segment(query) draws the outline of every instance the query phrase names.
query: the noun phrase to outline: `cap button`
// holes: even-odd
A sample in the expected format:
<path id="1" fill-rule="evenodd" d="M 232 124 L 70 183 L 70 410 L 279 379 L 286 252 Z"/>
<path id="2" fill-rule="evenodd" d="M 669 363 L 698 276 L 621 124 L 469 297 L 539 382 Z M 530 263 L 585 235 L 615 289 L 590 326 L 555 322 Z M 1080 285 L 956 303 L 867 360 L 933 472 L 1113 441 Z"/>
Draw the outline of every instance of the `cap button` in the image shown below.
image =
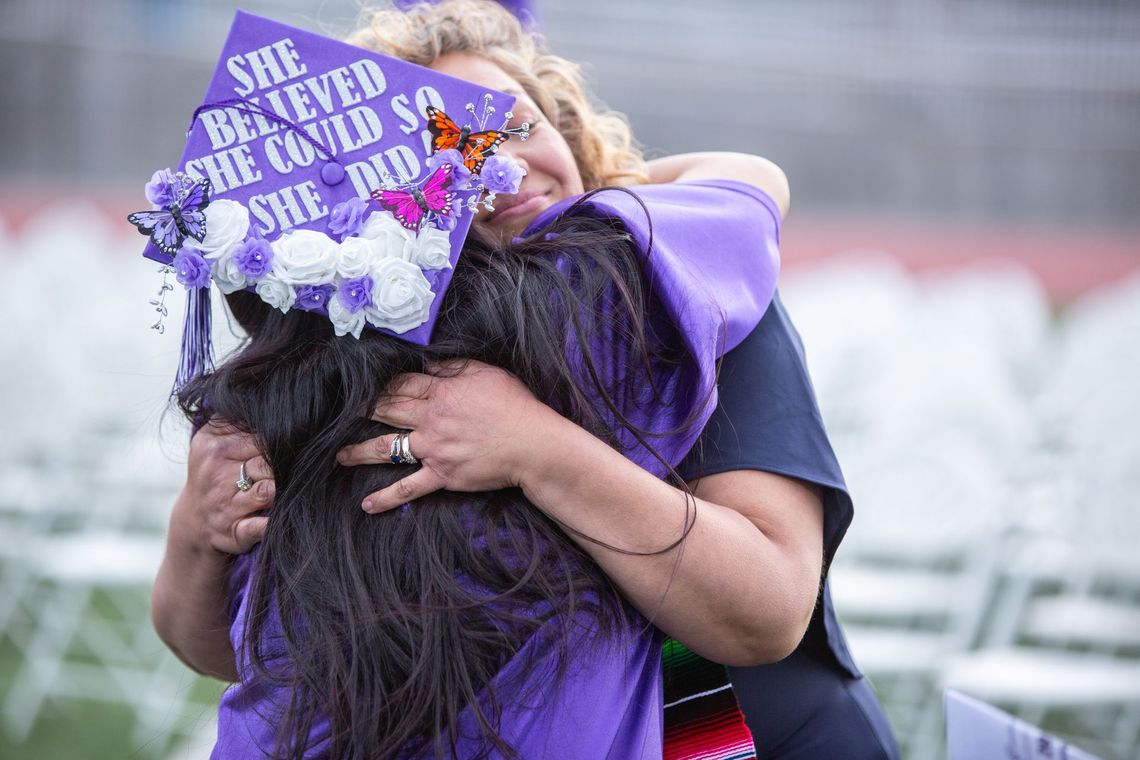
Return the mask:
<path id="1" fill-rule="evenodd" d="M 337 185 L 343 181 L 345 177 L 345 170 L 341 164 L 333 162 L 328 162 L 321 168 L 320 175 L 322 180 L 326 185 L 333 186 Z"/>

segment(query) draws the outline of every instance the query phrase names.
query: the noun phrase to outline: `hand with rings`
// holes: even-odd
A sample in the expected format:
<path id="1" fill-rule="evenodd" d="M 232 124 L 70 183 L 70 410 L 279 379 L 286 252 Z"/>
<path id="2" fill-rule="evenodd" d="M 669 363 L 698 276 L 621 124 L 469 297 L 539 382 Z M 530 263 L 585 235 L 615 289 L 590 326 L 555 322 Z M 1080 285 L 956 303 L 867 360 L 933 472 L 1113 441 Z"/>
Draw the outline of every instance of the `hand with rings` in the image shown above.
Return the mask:
<path id="1" fill-rule="evenodd" d="M 449 362 L 431 369 L 433 374 L 410 373 L 396 377 L 370 418 L 405 430 L 344 447 L 338 455 L 338 463 L 347 466 L 366 464 L 421 464 L 420 468 L 364 499 L 363 508 L 370 513 L 382 512 L 440 489 L 464 492 L 479 492 L 523 485 L 528 466 L 550 425 L 573 424 L 536 398 L 520 380 L 501 368 L 472 360 Z"/>
<path id="2" fill-rule="evenodd" d="M 199 535 L 198 541 L 218 552 L 228 554 L 245 554 L 262 539 L 268 518 L 264 513 L 272 504 L 275 488 L 272 471 L 259 452 L 252 436 L 222 422 L 209 422 L 191 438 L 187 482 L 176 506 L 178 525 Z"/>

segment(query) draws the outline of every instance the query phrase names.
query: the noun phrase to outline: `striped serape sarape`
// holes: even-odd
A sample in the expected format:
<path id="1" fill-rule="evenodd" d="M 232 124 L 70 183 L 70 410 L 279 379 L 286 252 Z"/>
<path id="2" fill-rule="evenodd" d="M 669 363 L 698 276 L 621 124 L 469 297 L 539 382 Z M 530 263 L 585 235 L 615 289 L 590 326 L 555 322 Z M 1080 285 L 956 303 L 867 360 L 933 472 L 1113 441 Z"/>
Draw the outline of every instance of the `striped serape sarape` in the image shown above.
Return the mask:
<path id="1" fill-rule="evenodd" d="M 746 725 L 724 666 L 702 658 L 674 640 L 667 638 L 663 645 L 664 691 L 664 760 L 748 760 L 756 758 L 752 734 Z"/>

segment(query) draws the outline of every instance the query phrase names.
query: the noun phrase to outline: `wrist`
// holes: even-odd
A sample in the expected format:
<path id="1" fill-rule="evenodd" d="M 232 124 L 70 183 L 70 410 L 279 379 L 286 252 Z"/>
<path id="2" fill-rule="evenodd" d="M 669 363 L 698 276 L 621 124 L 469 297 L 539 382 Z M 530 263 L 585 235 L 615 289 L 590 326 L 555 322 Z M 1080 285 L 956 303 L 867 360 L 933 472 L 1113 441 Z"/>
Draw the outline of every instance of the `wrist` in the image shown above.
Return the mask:
<path id="1" fill-rule="evenodd" d="M 192 557 L 198 562 L 210 563 L 224 572 L 233 556 L 216 548 L 211 543 L 208 528 L 198 509 L 198 498 L 184 489 L 178 496 L 172 509 L 167 538 L 168 552 L 176 552 L 179 556 Z"/>
<path id="2" fill-rule="evenodd" d="M 530 501 L 534 501 L 533 495 L 543 482 L 552 475 L 551 468 L 559 465 L 556 452 L 562 451 L 564 456 L 564 440 L 567 427 L 576 428 L 575 424 L 542 402 L 536 402 L 536 413 L 529 418 L 524 426 L 526 433 L 521 438 L 517 457 L 511 480 L 513 485 L 521 489 Z"/>
<path id="3" fill-rule="evenodd" d="M 572 486 L 579 479 L 590 476 L 590 472 L 596 468 L 597 446 L 610 453 L 610 447 L 588 431 L 546 406 L 550 419 L 542 419 L 530 427 L 534 432 L 526 449 L 515 481 L 529 501 L 545 511 L 549 495 Z"/>

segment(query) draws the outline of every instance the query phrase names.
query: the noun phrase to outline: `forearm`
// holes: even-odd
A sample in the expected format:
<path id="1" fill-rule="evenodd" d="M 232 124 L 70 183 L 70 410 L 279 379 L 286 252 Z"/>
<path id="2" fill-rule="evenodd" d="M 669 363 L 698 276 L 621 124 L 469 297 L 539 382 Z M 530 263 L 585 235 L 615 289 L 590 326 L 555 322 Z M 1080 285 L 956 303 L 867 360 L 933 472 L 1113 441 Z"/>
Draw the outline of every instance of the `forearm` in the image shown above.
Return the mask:
<path id="1" fill-rule="evenodd" d="M 781 540 L 779 530 L 766 531 L 736 510 L 696 498 L 697 521 L 681 547 L 658 555 L 623 554 L 570 533 L 571 537 L 593 557 L 634 606 L 668 634 L 706 658 L 729 665 L 747 665 L 780 660 L 798 645 L 815 603 L 819 571 Z M 693 499 L 686 510 L 686 494 L 649 474 L 575 424 L 550 423 L 547 445 L 535 455 L 529 474 L 520 479 L 528 498 L 549 516 L 586 535 L 625 550 L 651 553 L 674 542 L 683 532 L 686 516 L 692 521 Z"/>
<path id="2" fill-rule="evenodd" d="M 777 203 L 782 216 L 786 216 L 790 205 L 790 189 L 786 175 L 778 165 L 763 157 L 741 153 L 721 152 L 699 152 L 667 156 L 647 162 L 650 183 L 660 183 L 714 179 L 733 179 L 754 185 L 766 193 Z"/>
<path id="3" fill-rule="evenodd" d="M 158 635 L 181 660 L 197 672 L 227 681 L 237 681 L 235 658 L 229 636 L 230 623 L 227 612 L 227 576 L 233 557 L 213 549 L 189 527 L 189 509 L 182 494 L 173 509 L 165 555 L 152 591 L 152 620 Z"/>

